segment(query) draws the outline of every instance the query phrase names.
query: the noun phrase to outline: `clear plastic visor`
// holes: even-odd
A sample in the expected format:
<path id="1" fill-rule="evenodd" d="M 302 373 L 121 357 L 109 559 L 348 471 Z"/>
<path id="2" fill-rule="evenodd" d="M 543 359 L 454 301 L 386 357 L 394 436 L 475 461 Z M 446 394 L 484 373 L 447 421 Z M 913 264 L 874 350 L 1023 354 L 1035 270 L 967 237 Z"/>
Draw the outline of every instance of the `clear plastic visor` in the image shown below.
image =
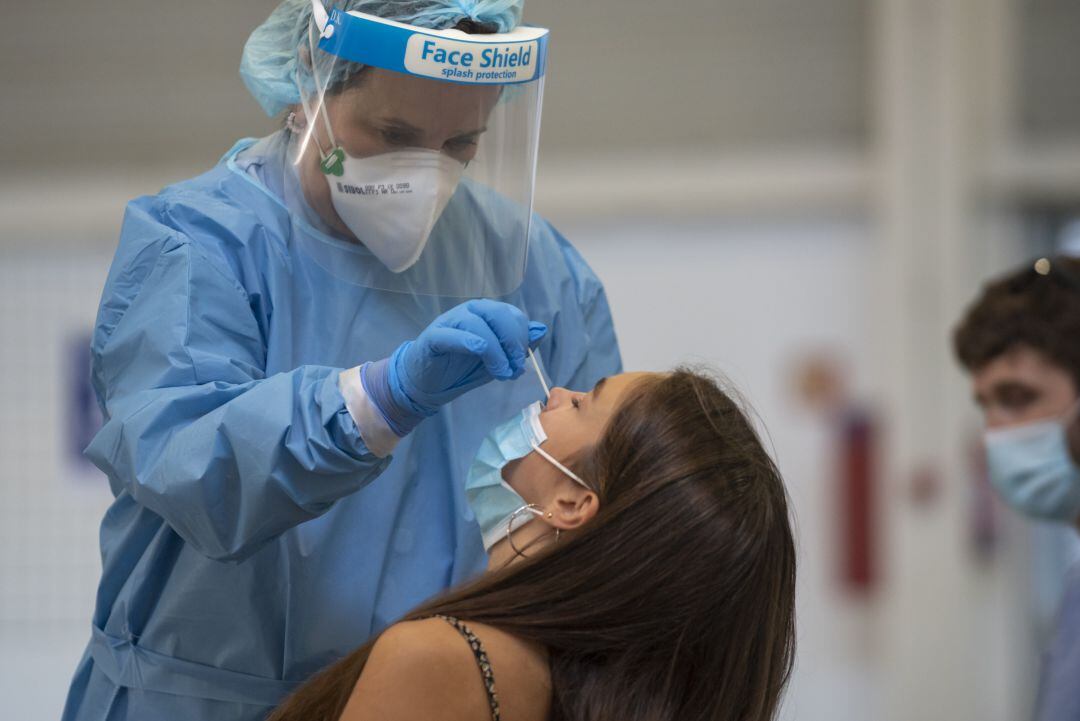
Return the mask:
<path id="1" fill-rule="evenodd" d="M 293 157 L 307 202 L 338 238 L 315 235 L 302 240 L 320 264 L 356 285 L 396 292 L 455 297 L 500 297 L 517 289 L 523 281 L 528 249 L 543 86 L 542 70 L 527 82 L 466 82 L 429 76 L 438 73 L 506 74 L 543 51 L 543 46 L 479 44 L 470 52 L 466 34 L 423 47 L 426 36 L 408 42 L 412 58 L 443 62 L 423 71 L 428 75 L 355 62 L 332 50 L 357 46 L 356 28 L 343 13 L 331 17 L 331 39 L 313 20 L 308 35 L 309 70 L 297 78 L 305 112 Z"/>

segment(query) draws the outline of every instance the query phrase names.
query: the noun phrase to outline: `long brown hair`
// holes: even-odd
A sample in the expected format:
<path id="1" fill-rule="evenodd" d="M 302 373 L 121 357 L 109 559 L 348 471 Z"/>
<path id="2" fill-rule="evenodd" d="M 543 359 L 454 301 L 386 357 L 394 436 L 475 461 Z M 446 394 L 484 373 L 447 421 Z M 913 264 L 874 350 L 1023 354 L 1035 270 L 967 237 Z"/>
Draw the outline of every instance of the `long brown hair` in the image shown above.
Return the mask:
<path id="1" fill-rule="evenodd" d="M 713 380 L 699 373 L 682 369 L 635 383 L 611 418 L 600 441 L 576 467 L 598 486 L 599 514 L 571 538 L 426 603 L 401 620 L 414 620 L 444 614 L 496 627 L 519 638 L 544 645 L 549 655 L 552 686 L 551 720 L 565 721 L 766 721 L 773 718 L 793 664 L 795 641 L 795 551 L 783 481 L 740 405 Z M 338 720 L 373 647 L 374 639 L 306 683 L 272 714 L 269 721 Z"/>

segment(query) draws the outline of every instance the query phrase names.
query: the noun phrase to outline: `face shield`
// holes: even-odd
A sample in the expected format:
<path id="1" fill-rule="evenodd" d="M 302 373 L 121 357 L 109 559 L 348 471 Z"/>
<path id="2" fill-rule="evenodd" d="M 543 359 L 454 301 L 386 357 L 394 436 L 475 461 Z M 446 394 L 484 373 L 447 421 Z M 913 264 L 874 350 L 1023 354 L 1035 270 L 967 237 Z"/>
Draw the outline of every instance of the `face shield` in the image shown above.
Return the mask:
<path id="1" fill-rule="evenodd" d="M 514 291 L 523 281 L 528 249 L 548 30 L 523 26 L 508 33 L 471 34 L 458 30 L 431 30 L 357 12 L 325 11 L 317 0 L 307 42 L 309 74 L 299 71 L 297 80 L 306 117 L 294 162 L 318 167 L 305 169 L 305 192 L 314 207 L 332 208 L 338 234 L 357 242 L 337 244 L 332 238 L 307 238 L 311 252 L 333 266 L 335 274 L 361 286 L 394 292 L 455 297 L 498 297 Z"/>

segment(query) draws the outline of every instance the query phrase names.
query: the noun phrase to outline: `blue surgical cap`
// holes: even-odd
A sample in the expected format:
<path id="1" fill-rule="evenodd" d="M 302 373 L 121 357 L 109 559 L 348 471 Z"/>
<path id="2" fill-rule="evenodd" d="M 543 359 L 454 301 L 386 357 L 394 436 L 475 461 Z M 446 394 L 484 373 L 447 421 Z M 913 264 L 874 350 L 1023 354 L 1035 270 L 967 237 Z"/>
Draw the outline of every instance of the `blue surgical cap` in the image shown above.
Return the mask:
<path id="1" fill-rule="evenodd" d="M 312 13 L 311 0 L 284 0 L 261 26 L 255 29 L 245 44 L 240 67 L 240 73 L 244 83 L 266 113 L 273 117 L 288 106 L 300 102 L 297 78 L 300 48 L 307 44 L 307 34 Z M 515 29 L 520 20 L 523 0 L 347 0 L 333 4 L 345 11 L 357 11 L 404 23 L 435 29 L 448 29 L 464 18 L 495 25 L 500 33 Z M 357 65 L 343 63 L 340 67 L 343 73 Z"/>

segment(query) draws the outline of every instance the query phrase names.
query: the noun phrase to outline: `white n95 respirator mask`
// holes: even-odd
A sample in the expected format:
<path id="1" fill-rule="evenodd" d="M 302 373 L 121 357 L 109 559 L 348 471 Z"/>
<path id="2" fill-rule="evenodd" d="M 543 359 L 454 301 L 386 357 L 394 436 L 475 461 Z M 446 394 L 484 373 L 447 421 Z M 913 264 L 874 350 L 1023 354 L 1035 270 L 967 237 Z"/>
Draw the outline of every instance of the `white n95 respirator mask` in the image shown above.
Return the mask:
<path id="1" fill-rule="evenodd" d="M 315 107 L 305 101 L 304 106 L 307 118 L 320 117 L 331 146 L 325 151 L 315 133 L 309 135 L 319 153 L 321 171 L 326 177 L 335 211 L 359 242 L 393 273 L 401 273 L 415 264 L 421 256 L 436 222 L 442 214 L 458 186 L 465 168 L 463 163 L 438 151 L 420 148 L 410 148 L 361 158 L 348 155 L 337 141 L 323 103 Z"/>
<path id="2" fill-rule="evenodd" d="M 438 151 L 422 149 L 410 149 L 385 153 L 365 158 L 353 158 L 337 148 L 323 158 L 322 167 L 330 187 L 332 203 L 339 217 L 362 244 L 366 247 L 391 271 L 400 273 L 416 263 L 424 249 L 433 228 L 456 190 L 464 169 L 462 163 Z"/>

